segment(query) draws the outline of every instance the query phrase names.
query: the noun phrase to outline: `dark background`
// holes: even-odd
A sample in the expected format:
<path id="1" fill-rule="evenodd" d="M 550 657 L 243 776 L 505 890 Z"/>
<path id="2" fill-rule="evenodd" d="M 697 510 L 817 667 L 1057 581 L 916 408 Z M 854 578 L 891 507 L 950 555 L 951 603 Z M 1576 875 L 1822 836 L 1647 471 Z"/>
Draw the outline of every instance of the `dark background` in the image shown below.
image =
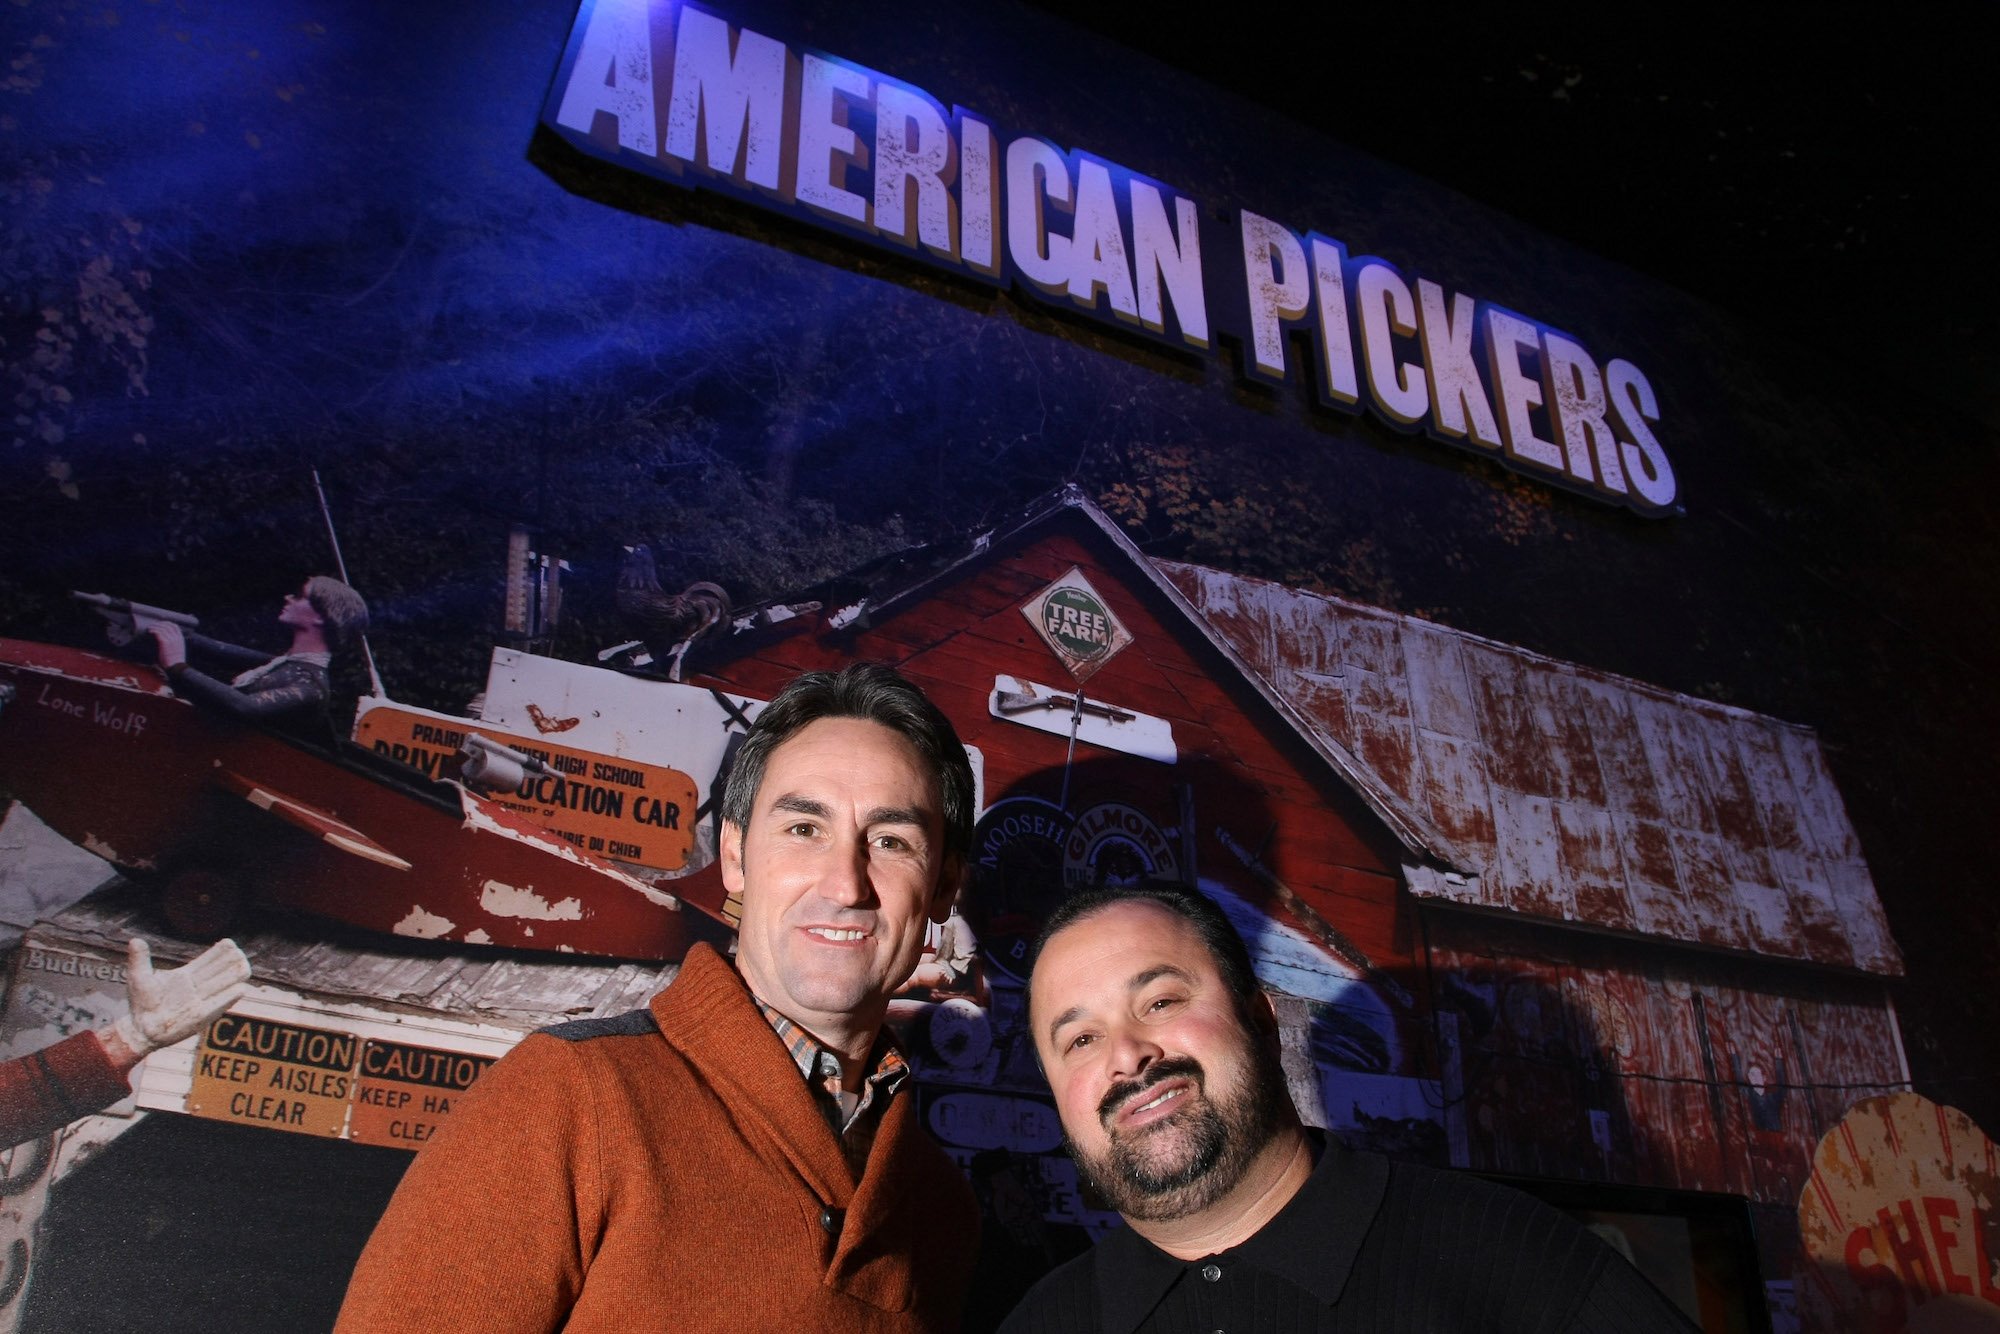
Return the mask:
<path id="1" fill-rule="evenodd" d="M 1290 6 L 1231 22 L 1166 23 L 1140 3 L 1097 0 L 1085 5 L 1043 7 L 1588 249 L 1681 288 L 1772 332 L 1985 422 L 2000 426 L 2000 258 L 1990 241 L 1989 193 L 2000 113 L 1984 35 L 2000 16 L 1990 4 L 1933 5 L 1895 12 L 1752 5 L 1678 5 L 1608 14 L 1601 6 Z M 1315 75 L 1297 78 L 1282 61 L 1300 50 L 1321 63 Z"/>

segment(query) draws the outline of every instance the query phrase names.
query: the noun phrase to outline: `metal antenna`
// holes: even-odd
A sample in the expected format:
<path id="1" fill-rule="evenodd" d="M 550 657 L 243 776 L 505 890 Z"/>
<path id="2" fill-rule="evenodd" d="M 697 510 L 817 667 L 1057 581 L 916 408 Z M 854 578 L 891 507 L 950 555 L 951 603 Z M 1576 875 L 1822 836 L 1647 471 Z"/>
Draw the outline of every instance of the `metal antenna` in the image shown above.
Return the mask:
<path id="1" fill-rule="evenodd" d="M 337 573 L 342 582 L 352 586 L 318 471 L 313 467 L 310 472 L 335 561 Z M 371 692 L 374 697 L 386 699 L 386 692 L 375 662 L 365 631 L 359 638 L 366 668 L 371 682 Z"/>

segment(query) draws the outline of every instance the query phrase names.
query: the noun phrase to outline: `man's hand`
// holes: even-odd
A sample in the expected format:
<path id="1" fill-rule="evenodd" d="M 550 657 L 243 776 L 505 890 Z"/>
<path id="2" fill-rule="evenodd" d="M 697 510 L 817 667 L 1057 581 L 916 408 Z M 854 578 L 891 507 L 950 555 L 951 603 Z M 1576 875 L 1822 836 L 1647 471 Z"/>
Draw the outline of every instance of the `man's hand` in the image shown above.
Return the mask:
<path id="1" fill-rule="evenodd" d="M 156 641 L 161 669 L 170 669 L 187 661 L 185 640 L 182 628 L 175 623 L 163 621 L 150 621 L 144 624 L 144 631 Z"/>
<path id="2" fill-rule="evenodd" d="M 127 983 L 130 1011 L 101 1036 L 115 1064 L 127 1069 L 152 1051 L 192 1036 L 241 995 L 251 972 L 247 958 L 232 940 L 222 939 L 181 968 L 155 972 L 146 941 L 135 938 L 129 942 Z"/>

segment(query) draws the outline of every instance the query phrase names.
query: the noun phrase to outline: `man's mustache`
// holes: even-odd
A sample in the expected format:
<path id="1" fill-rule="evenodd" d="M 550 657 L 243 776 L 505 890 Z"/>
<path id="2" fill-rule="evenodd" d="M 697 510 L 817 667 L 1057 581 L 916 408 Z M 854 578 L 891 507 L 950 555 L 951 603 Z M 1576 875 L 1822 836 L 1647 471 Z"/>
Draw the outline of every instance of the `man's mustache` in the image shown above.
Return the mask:
<path id="1" fill-rule="evenodd" d="M 1111 1119 L 1126 1102 L 1141 1095 L 1159 1083 L 1170 1078 L 1183 1077 L 1191 1079 L 1199 1086 L 1204 1085 L 1204 1073 L 1200 1063 L 1190 1056 L 1164 1058 L 1148 1067 L 1140 1078 L 1113 1084 L 1105 1093 L 1098 1110 L 1100 1122 L 1108 1128 Z"/>

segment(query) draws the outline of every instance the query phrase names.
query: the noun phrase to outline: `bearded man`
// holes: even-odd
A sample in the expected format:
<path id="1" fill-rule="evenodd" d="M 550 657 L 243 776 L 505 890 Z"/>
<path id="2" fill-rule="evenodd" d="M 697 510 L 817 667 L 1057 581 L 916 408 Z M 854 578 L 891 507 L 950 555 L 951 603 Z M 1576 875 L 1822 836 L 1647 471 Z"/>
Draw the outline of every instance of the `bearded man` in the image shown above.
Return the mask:
<path id="1" fill-rule="evenodd" d="M 1037 945 L 1027 1006 L 1034 1040 L 1079 1171 L 1130 1225 L 1044 1278 L 1002 1327 L 1003 1332 L 1226 1330 L 1526 1332 L 1553 1334 L 1681 1334 L 1693 1326 L 1622 1258 L 1566 1216 L 1520 1193 L 1475 1178 L 1355 1152 L 1302 1124 L 1287 1092 L 1273 1007 L 1257 986 L 1244 942 L 1212 901 L 1183 887 L 1139 884 L 1086 891 L 1068 899 L 1050 916 Z"/>

